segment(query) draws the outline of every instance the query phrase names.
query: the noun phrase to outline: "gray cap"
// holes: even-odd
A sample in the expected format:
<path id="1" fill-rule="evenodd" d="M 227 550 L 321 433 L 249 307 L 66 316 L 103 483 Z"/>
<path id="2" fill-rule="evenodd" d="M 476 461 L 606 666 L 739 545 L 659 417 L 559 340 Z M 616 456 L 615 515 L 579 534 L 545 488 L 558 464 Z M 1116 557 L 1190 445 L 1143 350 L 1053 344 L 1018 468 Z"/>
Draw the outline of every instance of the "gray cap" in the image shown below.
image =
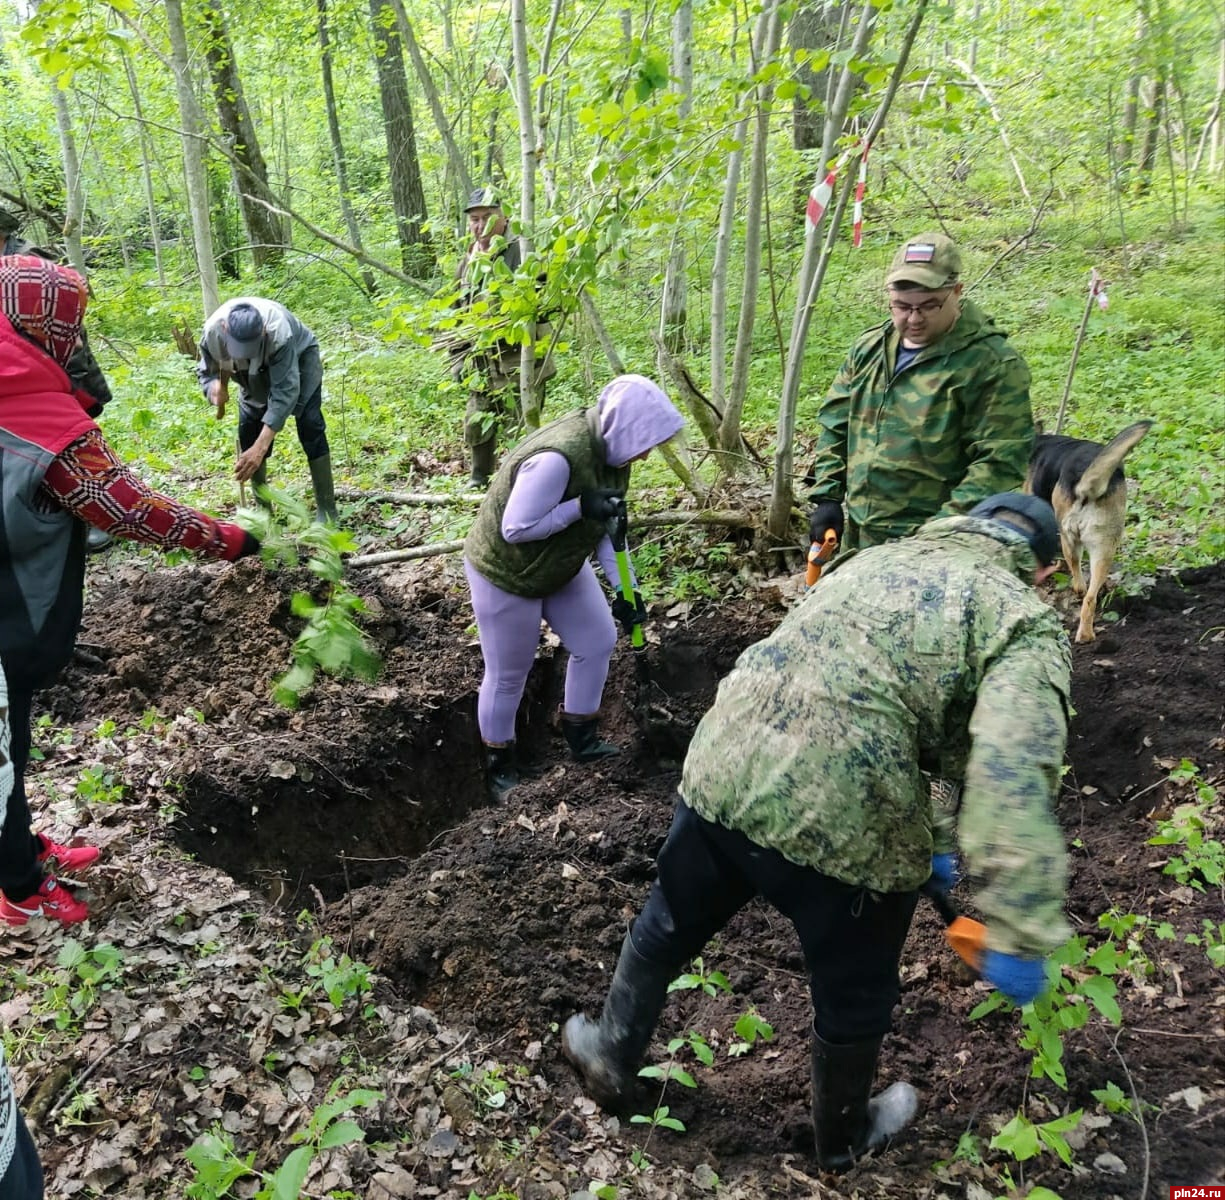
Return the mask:
<path id="1" fill-rule="evenodd" d="M 16 214 L 4 208 L 0 208 L 0 236 L 6 236 L 16 231 L 20 228 L 21 220 Z"/>
<path id="2" fill-rule="evenodd" d="M 230 359 L 252 359 L 258 356 L 265 328 L 264 320 L 258 309 L 246 302 L 233 305 L 224 321 L 224 340 Z"/>
<path id="3" fill-rule="evenodd" d="M 491 186 L 485 186 L 474 189 L 471 193 L 464 211 L 467 213 L 477 209 L 488 208 L 501 208 L 501 202 L 497 190 Z"/>
<path id="4" fill-rule="evenodd" d="M 1008 492 L 993 495 L 981 501 L 969 511 L 969 516 L 993 520 L 1007 525 L 1025 537 L 1040 565 L 1048 566 L 1061 556 L 1061 542 L 1058 521 L 1050 504 L 1038 497 L 1024 493 Z"/>

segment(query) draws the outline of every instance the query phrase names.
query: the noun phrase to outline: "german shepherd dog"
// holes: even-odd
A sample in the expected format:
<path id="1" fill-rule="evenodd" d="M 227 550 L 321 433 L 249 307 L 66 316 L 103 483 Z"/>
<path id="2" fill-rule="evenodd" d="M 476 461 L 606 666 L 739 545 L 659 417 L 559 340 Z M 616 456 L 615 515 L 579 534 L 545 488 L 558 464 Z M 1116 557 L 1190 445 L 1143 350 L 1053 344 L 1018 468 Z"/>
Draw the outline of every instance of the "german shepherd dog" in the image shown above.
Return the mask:
<path id="1" fill-rule="evenodd" d="M 1078 644 L 1095 639 L 1094 621 L 1098 596 L 1107 578 L 1124 533 L 1126 498 L 1126 487 L 1122 463 L 1126 455 L 1147 433 L 1154 422 L 1144 419 L 1125 428 L 1105 446 L 1095 442 L 1052 434 L 1038 434 L 1029 464 L 1025 490 L 1052 504 L 1060 527 L 1063 556 L 1070 573 L 1074 592 L 1083 597 L 1075 640 Z M 1082 551 L 1088 550 L 1090 569 L 1087 590 L 1081 570 Z"/>

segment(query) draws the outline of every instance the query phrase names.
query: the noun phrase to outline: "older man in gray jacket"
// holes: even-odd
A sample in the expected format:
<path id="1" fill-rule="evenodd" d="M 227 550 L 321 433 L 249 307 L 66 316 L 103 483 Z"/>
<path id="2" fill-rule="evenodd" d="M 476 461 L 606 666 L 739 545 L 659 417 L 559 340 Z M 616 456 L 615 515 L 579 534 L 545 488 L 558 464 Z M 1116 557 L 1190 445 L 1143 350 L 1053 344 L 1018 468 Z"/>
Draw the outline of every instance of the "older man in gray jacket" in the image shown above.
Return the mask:
<path id="1" fill-rule="evenodd" d="M 207 320 L 200 341 L 197 374 L 206 398 L 215 407 L 218 420 L 224 415 L 230 377 L 236 378 L 240 386 L 238 439 L 239 451 L 234 474 L 241 483 L 250 480 L 259 488 L 267 483 L 266 462 L 278 434 L 292 415 L 310 471 L 318 521 L 335 522 L 337 516 L 330 452 L 322 409 L 322 369 L 318 342 L 312 331 L 283 305 L 262 297 L 241 297 L 223 303 Z"/>

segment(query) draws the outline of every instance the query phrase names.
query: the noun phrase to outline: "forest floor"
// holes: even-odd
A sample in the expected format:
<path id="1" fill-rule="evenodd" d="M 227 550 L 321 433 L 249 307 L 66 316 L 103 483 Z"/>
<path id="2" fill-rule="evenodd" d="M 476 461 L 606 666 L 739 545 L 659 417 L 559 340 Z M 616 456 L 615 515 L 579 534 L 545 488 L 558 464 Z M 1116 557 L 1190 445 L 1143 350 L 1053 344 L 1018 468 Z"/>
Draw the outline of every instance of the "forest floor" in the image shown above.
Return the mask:
<path id="1" fill-rule="evenodd" d="M 670 1084 L 662 1100 L 685 1133 L 605 1117 L 585 1096 L 559 1053 L 558 1026 L 575 1009 L 598 1010 L 627 924 L 645 897 L 668 824 L 686 740 L 739 651 L 774 627 L 795 592 L 792 580 L 764 580 L 734 600 L 656 611 L 644 660 L 620 645 L 608 687 L 605 730 L 626 752 L 592 767 L 570 763 L 553 723 L 564 655 L 546 641 L 529 685 L 522 739 L 539 769 L 499 806 L 487 804 L 474 710 L 481 661 L 456 563 L 423 562 L 358 577 L 385 670 L 374 684 L 323 680 L 297 713 L 269 702 L 269 681 L 285 669 L 295 626 L 289 597 L 304 579 L 249 563 L 149 569 L 121 557 L 91 565 L 83 651 L 58 687 L 42 697 L 54 719 L 39 726 L 31 796 L 43 827 L 97 841 L 104 855 L 82 879 L 92 920 L 67 932 L 40 921 L 0 935 L 0 1018 L 11 1031 L 18 1091 L 46 1160 L 49 1196 L 179 1197 L 198 1178 L 183 1151 L 213 1129 L 237 1146 L 232 1195 L 252 1196 L 261 1184 L 243 1161 L 271 1176 L 297 1141 L 319 1148 L 323 1101 L 358 1087 L 382 1093 L 356 1112 L 366 1142 L 302 1151 L 305 1197 L 568 1197 L 614 1184 L 617 1195 L 832 1196 L 989 1199 L 1004 1192 L 1004 1165 L 1024 1191 L 1039 1183 L 1072 1200 L 1167 1196 L 1168 1185 L 1222 1182 L 1225 1169 L 1225 987 L 1202 946 L 1182 940 L 1223 919 L 1221 888 L 1182 885 L 1161 869 L 1175 848 L 1147 845 L 1159 819 L 1193 796 L 1195 781 L 1168 780 L 1183 758 L 1196 764 L 1202 785 L 1225 785 L 1225 564 L 1159 579 L 1149 597 L 1117 602 L 1118 620 L 1094 643 L 1076 648 L 1069 768 L 1057 809 L 1073 863 L 1067 910 L 1077 932 L 1104 942 L 1097 918 L 1109 909 L 1149 919 L 1132 931 L 1140 952 L 1119 976 L 1120 1027 L 1097 1015 L 1065 1036 L 1068 1091 L 1030 1076 L 1016 1014 L 968 1015 L 987 996 L 945 945 L 936 915 L 922 904 L 903 959 L 902 997 L 881 1060 L 881 1080 L 909 1078 L 921 1092 L 921 1115 L 890 1147 L 837 1180 L 816 1171 L 808 1109 L 809 999 L 799 947 L 790 927 L 762 904 L 750 905 L 706 951 L 705 968 L 726 974 L 732 993 L 674 992 L 650 1058 L 664 1063 L 668 1039 L 697 1030 L 715 1054 L 712 1067 L 680 1053 L 697 1089 Z M 1020 1165 L 986 1143 L 1019 1110 L 1040 1122 L 1083 1107 L 1070 1167 L 1048 1150 Z M 773 1039 L 735 1054 L 733 1025 L 751 1005 L 774 1029 Z M 1140 1100 L 1139 1120 L 1091 1094 L 1111 1082 Z M 648 1115 L 661 1103 L 656 1082 L 637 1111 Z"/>

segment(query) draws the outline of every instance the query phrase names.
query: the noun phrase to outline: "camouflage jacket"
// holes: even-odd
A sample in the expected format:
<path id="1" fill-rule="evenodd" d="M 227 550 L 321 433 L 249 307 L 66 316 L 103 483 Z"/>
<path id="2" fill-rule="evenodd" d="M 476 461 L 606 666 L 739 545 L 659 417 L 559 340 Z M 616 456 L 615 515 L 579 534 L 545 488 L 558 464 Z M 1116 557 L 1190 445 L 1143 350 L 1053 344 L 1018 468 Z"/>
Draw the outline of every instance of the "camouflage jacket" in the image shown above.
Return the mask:
<path id="1" fill-rule="evenodd" d="M 929 877 L 935 817 L 924 769 L 965 778 L 956 829 L 968 875 L 978 883 L 977 902 L 989 923 L 989 944 L 1000 951 L 1035 955 L 1050 951 L 1069 935 L 1062 913 L 1066 868 L 1062 836 L 1052 814 L 1066 742 L 1070 655 L 1063 627 L 1029 584 L 1036 562 L 1023 538 L 998 524 L 966 516 L 931 521 L 914 537 L 851 555 L 832 567 L 770 637 L 743 652 L 696 731 L 684 765 L 680 794 L 697 813 L 836 879 L 880 893 L 917 889 Z"/>
<path id="2" fill-rule="evenodd" d="M 469 344 L 457 344 L 450 353 L 451 376 L 474 392 L 490 393 L 519 388 L 521 345 L 506 339 L 497 339 L 487 346 L 475 347 Z M 509 238 L 501 248 L 484 254 L 470 247 L 460 265 L 457 276 L 460 292 L 455 306 L 466 309 L 482 300 L 497 304 L 496 295 L 491 302 L 490 279 L 504 270 L 512 275 L 522 268 L 521 248 L 517 238 Z M 538 384 L 545 382 L 556 373 L 554 354 L 544 352 L 551 343 L 553 331 L 547 319 L 537 319 L 531 327 Z"/>
<path id="3" fill-rule="evenodd" d="M 908 367 L 895 371 L 899 338 L 889 321 L 863 334 L 844 362 L 821 409 L 812 499 L 845 502 L 847 519 L 844 548 L 866 547 L 911 534 L 928 518 L 964 513 L 987 495 L 1021 488 L 1034 437 L 1027 366 L 992 320 L 968 299 L 956 324 L 936 344 L 922 349 Z"/>
<path id="4" fill-rule="evenodd" d="M 81 343 L 74 351 L 65 369 L 74 385 L 83 391 L 95 402 L 89 410 L 89 415 L 96 418 L 113 397 L 108 382 L 90 349 L 86 332 L 81 330 Z M 33 245 L 15 234 L 11 234 L 0 245 L 0 252 L 4 255 L 34 255 L 53 262 L 57 259 L 52 253 Z"/>

